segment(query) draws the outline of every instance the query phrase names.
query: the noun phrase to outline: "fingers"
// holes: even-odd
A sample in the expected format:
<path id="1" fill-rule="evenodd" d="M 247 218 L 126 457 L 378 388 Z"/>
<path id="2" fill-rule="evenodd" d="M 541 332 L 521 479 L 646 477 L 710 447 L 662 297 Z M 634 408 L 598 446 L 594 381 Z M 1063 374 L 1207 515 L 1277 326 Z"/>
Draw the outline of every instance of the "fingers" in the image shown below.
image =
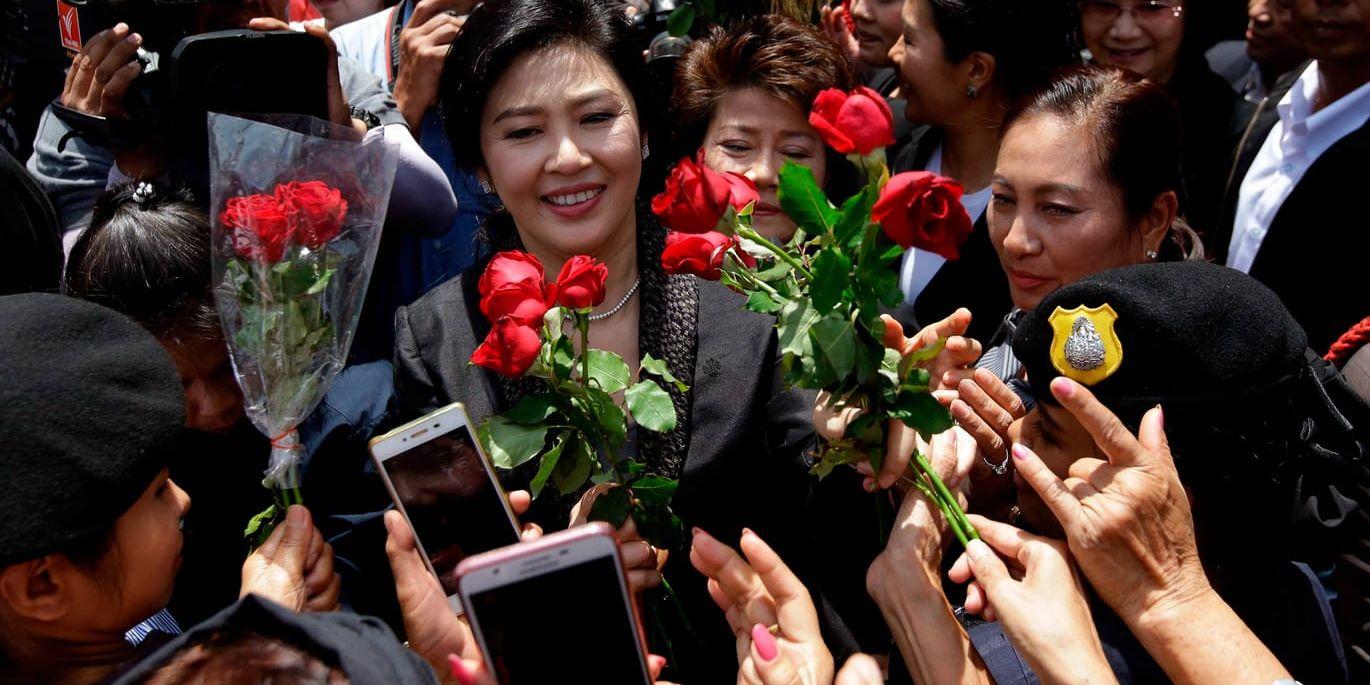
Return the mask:
<path id="1" fill-rule="evenodd" d="M 1158 405 L 1145 414 L 1139 427 L 1138 438 L 1140 443 L 1148 454 L 1156 455 L 1159 461 L 1169 465 L 1169 469 L 1173 474 L 1175 470 L 1173 459 L 1168 444 L 1168 439 L 1164 427 L 1164 416 L 1162 407 Z"/>
<path id="2" fill-rule="evenodd" d="M 1028 543 L 1041 539 L 1014 526 L 974 514 L 969 514 L 968 518 L 979 534 L 982 540 L 999 554 L 1005 557 L 1021 561 L 1024 548 Z"/>
<path id="3" fill-rule="evenodd" d="M 1068 378 L 1058 377 L 1051 382 L 1051 391 L 1057 399 L 1082 425 L 1114 465 L 1129 466 L 1147 462 L 1146 451 L 1121 421 L 1109 410 L 1084 386 Z"/>
<path id="4" fill-rule="evenodd" d="M 1010 386 L 988 369 L 974 369 L 973 377 L 979 389 L 986 393 L 998 406 L 1002 408 L 1014 419 L 1020 418 L 1026 414 L 1027 410 L 1022 400 Z"/>
<path id="5" fill-rule="evenodd" d="M 964 336 L 972 320 L 971 312 L 965 308 L 959 308 L 949 316 L 920 330 L 905 349 L 904 354 L 936 344 L 939 339 L 948 338 L 955 336 Z"/>
<path id="6" fill-rule="evenodd" d="M 1096 489 L 1102 489 L 1117 473 L 1118 469 L 1104 460 L 1093 458 L 1082 458 L 1071 464 L 1068 473 L 1068 479 L 1077 479 L 1091 484 Z"/>
<path id="7" fill-rule="evenodd" d="M 700 572 L 718 583 L 721 590 L 728 595 L 749 623 L 760 622 L 769 625 L 775 624 L 778 619 L 774 601 L 756 572 L 738 553 L 701 530 L 696 530 L 691 552 L 691 561 Z"/>
<path id="8" fill-rule="evenodd" d="M 832 396 L 825 391 L 820 391 L 816 399 L 812 416 L 812 421 L 816 432 L 822 437 L 829 440 L 837 440 L 842 438 L 845 434 L 847 426 L 861 414 L 861 409 L 853 405 L 838 407 L 832 406 Z"/>
<path id="9" fill-rule="evenodd" d="M 880 489 L 887 489 L 893 486 L 905 471 L 914 451 L 916 444 L 916 431 L 899 420 L 890 420 L 887 427 L 886 449 L 877 484 Z"/>
<path id="10" fill-rule="evenodd" d="M 541 526 L 535 523 L 526 523 L 521 526 L 520 540 L 525 541 L 531 541 L 539 539 L 543 534 L 543 530 Z"/>
<path id="11" fill-rule="evenodd" d="M 77 58 L 73 69 L 76 73 L 71 81 L 71 93 L 74 105 L 77 101 L 85 101 L 95 80 L 95 73 L 114 44 L 125 39 L 129 32 L 129 27 L 126 23 L 120 22 L 110 29 L 98 33 L 85 44 Z"/>
<path id="12" fill-rule="evenodd" d="M 903 329 L 901 324 L 891 316 L 887 314 L 881 314 L 880 319 L 884 326 L 882 330 L 881 340 L 884 347 L 898 351 L 902 354 L 907 346 L 909 341 L 905 338 Z"/>
<path id="13" fill-rule="evenodd" d="M 780 654 L 779 644 L 767 625 L 757 622 L 751 629 L 752 642 L 751 653 L 754 665 L 761 682 L 765 685 L 785 685 L 803 682 L 791 660 Z"/>
<path id="14" fill-rule="evenodd" d="M 862 653 L 856 653 L 849 657 L 843 667 L 837 674 L 833 685 L 883 685 L 885 679 L 878 663 L 873 657 Z"/>
<path id="15" fill-rule="evenodd" d="M 458 0 L 422 0 L 416 4 L 406 27 L 419 27 L 427 23 L 433 17 L 448 11 L 460 11 L 461 7 Z"/>
<path id="16" fill-rule="evenodd" d="M 118 115 L 123 113 L 123 101 L 131 84 L 142 71 L 142 64 L 133 60 L 117 70 L 101 92 L 99 104 L 100 112 L 105 116 Z"/>
<path id="17" fill-rule="evenodd" d="M 337 47 L 327 29 L 320 24 L 307 23 L 303 25 L 304 32 L 323 41 L 328 53 L 327 67 L 325 78 L 327 86 L 330 120 L 335 124 L 343 126 L 351 126 L 352 120 L 346 96 L 341 87 Z"/>
<path id="18" fill-rule="evenodd" d="M 614 485 L 606 483 L 604 484 L 598 484 L 586 491 L 572 508 L 570 526 L 582 525 L 586 523 L 590 512 L 596 499 Z"/>
<path id="19" fill-rule="evenodd" d="M 1003 562 L 986 543 L 981 540 L 970 540 L 965 548 L 970 561 L 971 570 L 987 595 L 992 598 L 1001 592 L 1005 583 L 1013 582 L 1007 568 Z"/>
<path id="20" fill-rule="evenodd" d="M 286 531 L 273 558 L 294 573 L 303 574 L 313 538 L 317 536 L 312 525 L 308 511 L 303 505 L 291 505 L 288 510 L 284 525 Z"/>
<path id="21" fill-rule="evenodd" d="M 818 639 L 819 631 L 816 609 L 806 588 L 775 551 L 750 529 L 744 529 L 740 544 L 745 555 L 775 604 L 779 624 L 783 627 L 787 635 L 802 639 Z"/>
<path id="22" fill-rule="evenodd" d="M 438 582 L 429 572 L 418 552 L 412 530 L 399 511 L 393 510 L 385 512 L 384 521 L 388 533 L 385 548 L 397 587 L 412 583 Z"/>
<path id="23" fill-rule="evenodd" d="M 137 33 L 130 33 L 122 39 L 111 43 L 105 56 L 98 64 L 93 75 L 93 81 L 102 88 L 106 86 L 118 71 L 134 60 L 141 42 L 141 36 Z"/>
<path id="24" fill-rule="evenodd" d="M 1070 491 L 1059 477 L 1052 473 L 1034 452 L 1023 444 L 1013 444 L 1011 451 L 1015 464 L 1015 469 L 1022 479 L 1030 485 L 1065 528 L 1069 530 L 1079 515 L 1081 507 L 1079 500 Z"/>
<path id="25" fill-rule="evenodd" d="M 290 28 L 287 22 L 273 17 L 257 17 L 249 20 L 248 24 L 248 28 L 259 31 L 266 31 L 289 30 Z"/>
<path id="26" fill-rule="evenodd" d="M 647 655 L 647 661 L 650 680 L 655 683 L 659 680 L 661 672 L 667 664 L 667 658 L 653 654 Z"/>
<path id="27" fill-rule="evenodd" d="M 507 493 L 507 500 L 511 509 L 516 516 L 521 516 L 525 514 L 531 505 L 532 498 L 530 493 L 525 490 L 514 490 Z"/>

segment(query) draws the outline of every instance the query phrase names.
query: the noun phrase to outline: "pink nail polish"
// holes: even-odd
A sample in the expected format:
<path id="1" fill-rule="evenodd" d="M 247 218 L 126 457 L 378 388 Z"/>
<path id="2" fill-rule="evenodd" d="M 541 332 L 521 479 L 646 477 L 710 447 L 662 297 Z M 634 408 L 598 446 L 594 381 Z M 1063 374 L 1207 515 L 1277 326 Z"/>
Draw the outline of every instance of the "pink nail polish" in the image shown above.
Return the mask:
<path id="1" fill-rule="evenodd" d="M 753 643 L 762 659 L 767 662 L 773 661 L 778 656 L 778 646 L 775 641 L 774 637 L 770 632 L 767 627 L 761 624 L 756 624 L 751 631 Z"/>
<path id="2" fill-rule="evenodd" d="M 476 679 L 466 668 L 459 657 L 455 654 L 449 654 L 448 659 L 453 677 L 462 685 L 474 685 Z"/>
<path id="3" fill-rule="evenodd" d="M 1052 391 L 1059 397 L 1065 399 L 1071 398 L 1075 392 L 1075 387 L 1073 383 L 1063 377 L 1058 377 L 1052 381 L 1051 386 Z"/>
<path id="4" fill-rule="evenodd" d="M 1028 449 L 1020 443 L 1014 443 L 1011 450 L 1012 455 L 1015 459 L 1022 460 L 1028 459 L 1029 453 Z"/>

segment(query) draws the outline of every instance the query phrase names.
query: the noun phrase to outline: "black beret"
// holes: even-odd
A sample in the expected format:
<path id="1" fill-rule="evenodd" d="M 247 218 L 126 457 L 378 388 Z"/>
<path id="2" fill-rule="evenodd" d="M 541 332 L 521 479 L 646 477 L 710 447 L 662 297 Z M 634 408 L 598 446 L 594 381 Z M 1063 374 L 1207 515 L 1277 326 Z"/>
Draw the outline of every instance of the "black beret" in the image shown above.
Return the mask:
<path id="1" fill-rule="evenodd" d="M 403 646 L 384 622 L 377 618 L 342 612 L 296 614 L 281 606 L 254 595 L 249 595 L 157 649 L 124 672 L 112 685 L 131 685 L 144 682 L 186 649 L 207 643 L 217 637 L 253 634 L 275 639 L 297 648 L 333 668 L 341 670 L 353 685 L 421 685 L 438 682 L 431 668 L 420 657 Z"/>
<path id="2" fill-rule="evenodd" d="M 0 297 L 0 446 L 0 469 L 5 483 L 0 502 L 0 567 L 35 558 L 107 535 L 114 521 L 133 504 L 167 463 L 184 429 L 184 397 L 174 364 L 155 338 L 122 314 L 86 301 L 54 294 L 25 294 Z"/>
<path id="3" fill-rule="evenodd" d="M 1048 384 L 1060 374 L 1083 382 L 1114 411 L 1142 410 L 1159 403 L 1197 406 L 1217 410 L 1237 400 L 1254 400 L 1299 376 L 1306 366 L 1307 335 L 1272 291 L 1244 273 L 1221 266 L 1199 262 L 1172 262 L 1136 265 L 1100 272 L 1054 291 L 1022 319 L 1013 339 L 1013 352 L 1024 365 L 1035 398 L 1054 403 Z"/>

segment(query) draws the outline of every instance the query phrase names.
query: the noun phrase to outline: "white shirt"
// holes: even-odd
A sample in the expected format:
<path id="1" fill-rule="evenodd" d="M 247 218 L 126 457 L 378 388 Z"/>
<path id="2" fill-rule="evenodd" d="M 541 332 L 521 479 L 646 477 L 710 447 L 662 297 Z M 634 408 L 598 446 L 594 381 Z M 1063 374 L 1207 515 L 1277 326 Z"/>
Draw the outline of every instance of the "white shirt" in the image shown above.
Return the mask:
<path id="1" fill-rule="evenodd" d="M 402 10 L 399 4 L 338 27 L 330 32 L 341 56 L 347 57 L 359 63 L 369 72 L 385 80 L 387 86 L 391 86 L 389 73 L 391 36 L 390 31 L 393 12 Z"/>
<path id="2" fill-rule="evenodd" d="M 900 288 L 904 293 L 906 302 L 914 302 L 930 282 L 947 260 L 941 255 L 918 248 L 914 248 L 903 253 L 900 271 Z M 962 195 L 960 201 L 974 225 L 985 211 L 991 196 L 991 187 L 988 186 L 978 192 Z M 924 170 L 941 175 L 942 161 L 942 146 L 938 145 L 934 150 Z"/>
<path id="3" fill-rule="evenodd" d="M 1235 219 L 1227 259 L 1227 266 L 1249 273 L 1270 226 L 1282 205 L 1308 170 L 1325 151 L 1342 138 L 1363 126 L 1370 117 L 1370 82 L 1316 112 L 1312 109 L 1322 80 L 1315 60 L 1305 70 L 1277 106 L 1279 120 L 1271 130 L 1241 183 Z"/>

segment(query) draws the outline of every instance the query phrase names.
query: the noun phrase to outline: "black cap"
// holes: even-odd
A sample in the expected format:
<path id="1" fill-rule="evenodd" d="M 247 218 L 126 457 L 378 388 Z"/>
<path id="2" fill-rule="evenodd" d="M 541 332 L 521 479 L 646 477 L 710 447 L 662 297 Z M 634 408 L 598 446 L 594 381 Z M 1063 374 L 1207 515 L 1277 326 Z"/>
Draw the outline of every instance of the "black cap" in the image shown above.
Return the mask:
<path id="1" fill-rule="evenodd" d="M 1041 401 L 1054 402 L 1048 384 L 1063 374 L 1082 382 L 1115 411 L 1147 408 L 1159 403 L 1198 406 L 1218 410 L 1235 399 L 1255 399 L 1297 377 L 1306 367 L 1307 335 L 1272 291 L 1246 274 L 1221 266 L 1196 261 L 1136 265 L 1100 272 L 1054 291 L 1022 319 L 1013 340 L 1013 352 L 1024 365 L 1034 394 Z"/>
<path id="2" fill-rule="evenodd" d="M 174 364 L 155 338 L 126 316 L 92 303 L 55 294 L 25 294 L 0 297 L 0 447 L 0 473 L 5 474 L 0 506 L 0 567 L 49 554 L 108 533 L 113 522 L 138 499 L 168 462 L 183 431 L 184 397 Z"/>
<path id="3" fill-rule="evenodd" d="M 254 595 L 250 595 L 165 644 L 132 666 L 115 680 L 111 685 L 132 685 L 143 682 L 186 649 L 206 643 L 217 636 L 253 634 L 278 640 L 309 654 L 328 666 L 342 671 L 353 685 L 420 685 L 438 682 L 431 668 L 420 657 L 403 646 L 383 621 L 377 618 L 342 612 L 296 614 L 283 607 Z"/>

